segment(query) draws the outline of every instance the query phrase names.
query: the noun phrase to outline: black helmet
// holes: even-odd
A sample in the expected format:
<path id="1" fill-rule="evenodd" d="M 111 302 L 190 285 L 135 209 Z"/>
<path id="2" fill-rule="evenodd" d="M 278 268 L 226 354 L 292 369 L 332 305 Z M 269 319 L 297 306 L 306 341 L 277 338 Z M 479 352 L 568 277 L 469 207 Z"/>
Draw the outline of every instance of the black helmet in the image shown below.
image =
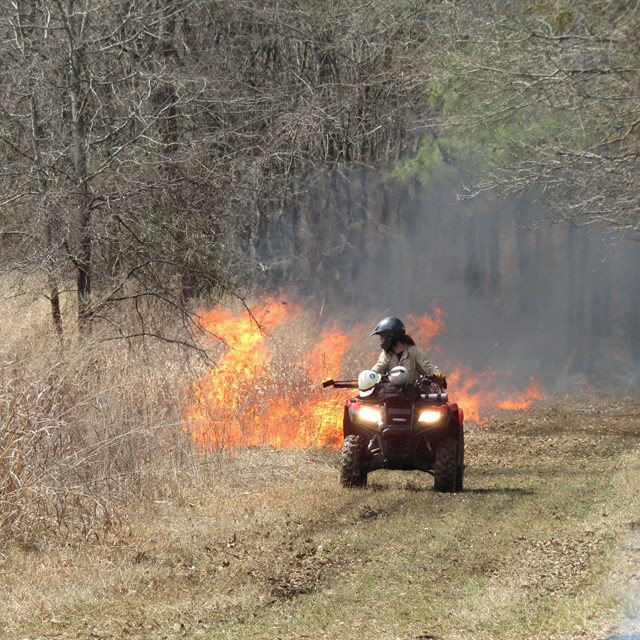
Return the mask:
<path id="1" fill-rule="evenodd" d="M 387 351 L 393 348 L 398 341 L 405 336 L 405 327 L 401 320 L 396 317 L 385 317 L 376 326 L 370 335 L 376 335 L 385 334 L 385 339 L 382 345 L 383 350 Z"/>

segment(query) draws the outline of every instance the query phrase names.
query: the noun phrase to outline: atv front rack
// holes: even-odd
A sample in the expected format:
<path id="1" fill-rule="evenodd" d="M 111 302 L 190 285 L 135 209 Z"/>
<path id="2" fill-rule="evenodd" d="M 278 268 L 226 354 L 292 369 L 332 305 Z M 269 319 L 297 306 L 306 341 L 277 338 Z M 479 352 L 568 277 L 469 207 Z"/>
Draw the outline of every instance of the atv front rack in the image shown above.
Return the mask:
<path id="1" fill-rule="evenodd" d="M 442 386 L 437 383 L 429 377 L 423 377 L 414 383 L 416 387 L 420 388 L 426 384 L 432 385 L 435 384 L 437 389 L 441 390 L 436 393 L 431 392 L 431 393 L 422 394 L 422 398 L 431 401 L 447 402 L 448 398 L 448 394 L 442 392 Z M 335 388 L 358 388 L 358 380 L 339 380 L 329 379 L 322 382 L 322 387 L 325 388 L 332 386 Z M 388 382 L 388 375 L 382 375 L 382 382 Z"/>

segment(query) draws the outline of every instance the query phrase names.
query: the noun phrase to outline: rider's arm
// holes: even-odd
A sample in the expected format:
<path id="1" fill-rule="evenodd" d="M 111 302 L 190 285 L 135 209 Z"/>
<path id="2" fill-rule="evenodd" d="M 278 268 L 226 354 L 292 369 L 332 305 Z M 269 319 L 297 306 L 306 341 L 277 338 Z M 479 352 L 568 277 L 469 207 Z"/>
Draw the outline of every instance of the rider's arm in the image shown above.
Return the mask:
<path id="1" fill-rule="evenodd" d="M 383 350 L 380 355 L 376 364 L 372 366 L 371 370 L 376 372 L 382 374 L 388 373 L 389 368 L 389 364 L 388 357 L 387 353 Z"/>
<path id="2" fill-rule="evenodd" d="M 430 377 L 440 370 L 438 367 L 430 361 L 425 351 L 419 347 L 415 347 L 414 352 L 415 359 L 417 370 L 423 375 Z"/>

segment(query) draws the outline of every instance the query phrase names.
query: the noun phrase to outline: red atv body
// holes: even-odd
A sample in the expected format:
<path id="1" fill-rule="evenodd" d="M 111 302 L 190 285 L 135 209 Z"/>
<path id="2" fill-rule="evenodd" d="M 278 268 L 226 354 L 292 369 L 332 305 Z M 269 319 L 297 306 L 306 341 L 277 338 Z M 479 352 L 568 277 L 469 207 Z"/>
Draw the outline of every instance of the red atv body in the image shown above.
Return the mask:
<path id="1" fill-rule="evenodd" d="M 346 487 L 366 486 L 368 473 L 381 468 L 396 470 L 417 470 L 426 472 L 434 476 L 434 490 L 442 492 L 462 492 L 464 475 L 464 412 L 458 405 L 448 401 L 448 394 L 432 380 L 424 379 L 418 381 L 410 394 L 393 397 L 378 392 L 370 397 L 352 397 L 345 402 L 343 425 L 344 440 L 341 453 L 340 474 L 341 484 Z M 336 383 L 329 381 L 336 386 L 351 386 L 352 383 Z"/>

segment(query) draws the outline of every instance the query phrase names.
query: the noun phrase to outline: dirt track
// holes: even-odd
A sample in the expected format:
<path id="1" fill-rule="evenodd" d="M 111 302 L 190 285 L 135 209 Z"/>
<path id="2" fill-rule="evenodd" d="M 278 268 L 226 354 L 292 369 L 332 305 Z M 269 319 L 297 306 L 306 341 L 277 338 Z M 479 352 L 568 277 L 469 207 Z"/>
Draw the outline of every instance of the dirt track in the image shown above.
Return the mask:
<path id="1" fill-rule="evenodd" d="M 49 607 L 43 626 L 5 611 L 4 637 L 111 638 L 157 639 L 164 638 L 351 638 L 528 639 L 602 639 L 628 628 L 624 611 L 616 612 L 617 600 L 638 571 L 635 541 L 639 529 L 638 453 L 640 446 L 640 404 L 633 398 L 597 403 L 585 399 L 556 399 L 528 412 L 500 414 L 484 427 L 468 425 L 466 490 L 460 494 L 436 494 L 430 475 L 379 471 L 371 474 L 367 490 L 339 488 L 336 453 L 256 449 L 209 463 L 217 466 L 215 485 L 181 505 L 161 504 L 150 519 L 143 518 L 118 545 L 81 554 L 59 549 L 45 559 L 63 569 L 38 581 L 38 567 L 32 568 L 31 611 Z M 17 572 L 7 583 L 7 591 L 19 580 Z"/>

